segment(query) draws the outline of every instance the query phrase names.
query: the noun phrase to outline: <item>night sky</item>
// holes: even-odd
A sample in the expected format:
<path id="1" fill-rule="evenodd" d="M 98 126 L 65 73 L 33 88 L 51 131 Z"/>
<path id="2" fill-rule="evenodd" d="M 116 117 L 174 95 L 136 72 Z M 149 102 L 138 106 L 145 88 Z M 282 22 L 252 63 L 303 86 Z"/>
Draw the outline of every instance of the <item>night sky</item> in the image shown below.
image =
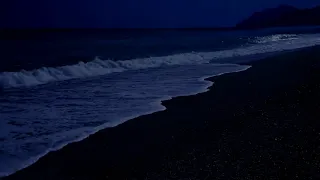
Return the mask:
<path id="1" fill-rule="evenodd" d="M 4 0 L 0 2 L 1 27 L 9 28 L 20 27 L 24 28 L 28 27 L 61 28 L 135 28 L 149 28 L 172 27 L 176 28 L 187 27 L 213 27 L 230 26 L 234 25 L 254 12 L 265 8 L 274 7 L 280 4 L 286 4 L 293 5 L 297 7 L 310 7 L 320 4 L 319 0 L 10 0 L 6 1 Z"/>

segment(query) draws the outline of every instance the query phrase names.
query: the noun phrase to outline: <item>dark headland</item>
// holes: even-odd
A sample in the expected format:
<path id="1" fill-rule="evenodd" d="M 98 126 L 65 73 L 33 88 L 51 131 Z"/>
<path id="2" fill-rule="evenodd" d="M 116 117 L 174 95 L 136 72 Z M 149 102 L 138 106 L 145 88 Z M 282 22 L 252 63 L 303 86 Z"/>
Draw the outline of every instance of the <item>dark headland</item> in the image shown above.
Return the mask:
<path id="1" fill-rule="evenodd" d="M 191 179 L 320 179 L 320 51 L 320 47 L 312 47 L 249 63 L 253 67 L 243 72 L 227 74 L 208 79 L 215 82 L 208 92 L 192 96 L 175 98 L 171 100 L 163 102 L 167 110 L 144 116 L 131 120 L 114 128 L 104 129 L 80 142 L 70 144 L 60 150 L 50 153 L 31 166 L 3 179 L 7 180 L 20 179 L 55 179 Z"/>
<path id="2" fill-rule="evenodd" d="M 280 5 L 279 7 L 266 9 L 260 12 L 257 12 L 248 18 L 236 25 L 237 28 L 244 29 L 260 28 L 275 27 L 301 26 L 311 26 L 320 25 L 320 5 L 312 8 L 303 9 L 299 9 L 295 7 L 287 5 Z"/>

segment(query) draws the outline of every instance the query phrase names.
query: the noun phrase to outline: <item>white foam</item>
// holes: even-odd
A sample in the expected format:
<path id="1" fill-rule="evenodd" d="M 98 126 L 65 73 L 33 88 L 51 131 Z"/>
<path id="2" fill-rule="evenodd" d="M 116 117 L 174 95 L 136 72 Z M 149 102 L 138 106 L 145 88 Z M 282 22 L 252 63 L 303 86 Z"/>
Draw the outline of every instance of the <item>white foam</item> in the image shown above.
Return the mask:
<path id="1" fill-rule="evenodd" d="M 295 34 L 277 34 L 273 35 L 260 37 L 255 37 L 252 41 L 252 42 L 260 44 L 274 42 L 290 40 L 294 40 L 298 39 L 298 36 Z"/>

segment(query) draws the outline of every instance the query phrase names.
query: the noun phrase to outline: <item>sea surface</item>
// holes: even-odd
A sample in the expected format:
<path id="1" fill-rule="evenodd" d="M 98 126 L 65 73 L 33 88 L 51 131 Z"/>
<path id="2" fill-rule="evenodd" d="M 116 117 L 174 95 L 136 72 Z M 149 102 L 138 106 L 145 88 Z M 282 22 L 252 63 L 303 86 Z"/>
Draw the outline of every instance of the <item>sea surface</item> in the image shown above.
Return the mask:
<path id="1" fill-rule="evenodd" d="M 222 74 L 243 71 L 251 67 L 247 65 L 238 65 L 237 63 L 261 58 L 283 52 L 320 44 L 319 27 L 306 27 L 304 28 L 280 28 L 245 31 L 228 31 L 224 32 L 205 30 L 105 30 L 53 31 L 17 31 L 5 36 L 0 36 L 0 100 L 0 176 L 8 175 L 30 165 L 50 151 L 59 149 L 71 142 L 78 141 L 99 130 L 116 126 L 135 117 L 159 111 L 166 110 L 161 101 L 180 96 L 192 95 L 207 91 L 213 82 L 206 81 L 205 78 Z"/>

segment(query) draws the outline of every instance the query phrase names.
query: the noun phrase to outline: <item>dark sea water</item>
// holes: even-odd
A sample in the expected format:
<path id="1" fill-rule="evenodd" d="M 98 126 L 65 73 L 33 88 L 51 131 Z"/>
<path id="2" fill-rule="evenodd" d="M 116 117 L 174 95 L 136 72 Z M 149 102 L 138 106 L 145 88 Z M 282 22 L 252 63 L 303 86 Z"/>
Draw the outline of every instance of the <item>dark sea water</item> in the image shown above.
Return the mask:
<path id="1" fill-rule="evenodd" d="M 194 94 L 205 92 L 213 83 L 203 80 L 207 77 L 246 70 L 251 66 L 237 65 L 236 63 L 258 55 L 262 57 L 271 54 L 320 44 L 320 36 L 318 28 L 308 28 L 273 29 L 250 31 L 236 31 L 222 32 L 214 31 L 168 30 L 141 30 L 75 31 L 19 32 L 3 33 L 0 39 L 1 50 L 0 64 L 0 176 L 7 175 L 31 164 L 49 151 L 58 149 L 71 142 L 78 141 L 103 128 L 113 127 L 138 116 L 164 110 L 161 101 L 174 97 Z"/>

